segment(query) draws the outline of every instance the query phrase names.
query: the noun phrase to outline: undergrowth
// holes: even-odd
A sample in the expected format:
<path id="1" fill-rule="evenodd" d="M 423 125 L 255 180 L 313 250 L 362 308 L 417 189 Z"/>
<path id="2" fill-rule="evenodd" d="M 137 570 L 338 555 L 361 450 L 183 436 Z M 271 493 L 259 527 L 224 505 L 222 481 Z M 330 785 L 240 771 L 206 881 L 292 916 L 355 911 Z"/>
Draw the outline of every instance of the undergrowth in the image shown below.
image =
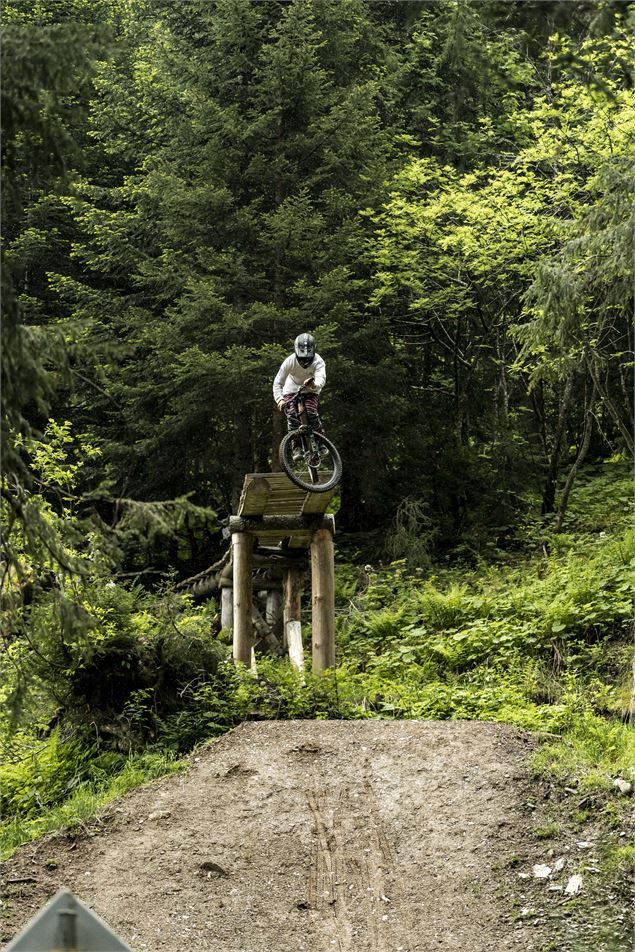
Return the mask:
<path id="1" fill-rule="evenodd" d="M 99 595 L 103 622 L 99 641 L 81 659 L 73 683 L 64 682 L 65 707 L 61 712 L 33 696 L 31 706 L 37 729 L 10 732 L 7 719 L 0 724 L 5 756 L 0 772 L 0 850 L 7 856 L 21 843 L 55 829 L 85 822 L 109 801 L 140 783 L 180 768 L 179 756 L 246 719 L 311 718 L 469 719 L 504 722 L 536 732 L 544 738 L 534 765 L 540 774 L 591 789 L 609 789 L 617 775 L 635 781 L 635 735 L 632 729 L 632 649 L 633 545 L 630 474 L 623 463 L 615 462 L 586 470 L 573 495 L 565 533 L 552 535 L 537 521 L 524 527 L 524 544 L 492 563 L 419 567 L 402 561 L 379 567 L 337 566 L 337 668 L 322 676 L 297 675 L 284 659 L 259 658 L 257 674 L 234 668 L 212 604 L 196 608 L 190 600 L 164 596 L 160 603 L 114 589 Z M 87 714 L 94 681 L 110 665 L 117 674 L 118 691 L 103 697 L 103 708 Z"/>

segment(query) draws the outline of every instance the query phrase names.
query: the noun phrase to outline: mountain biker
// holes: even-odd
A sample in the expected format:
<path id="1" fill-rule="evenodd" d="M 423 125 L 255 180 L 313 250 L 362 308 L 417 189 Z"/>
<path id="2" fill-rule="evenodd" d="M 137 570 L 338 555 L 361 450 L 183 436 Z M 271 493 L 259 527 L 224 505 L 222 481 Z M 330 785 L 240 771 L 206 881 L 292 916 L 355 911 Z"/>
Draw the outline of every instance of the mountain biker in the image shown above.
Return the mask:
<path id="1" fill-rule="evenodd" d="M 325 362 L 316 351 L 315 337 L 307 333 L 301 333 L 296 338 L 294 344 L 294 352 L 287 357 L 280 366 L 273 383 L 273 397 L 280 411 L 286 413 L 288 431 L 293 431 L 301 425 L 294 407 L 293 400 L 300 389 L 305 388 L 304 400 L 309 424 L 315 430 L 323 434 L 323 428 L 318 412 L 318 396 L 326 381 L 326 373 Z M 302 455 L 299 445 L 294 445 L 293 450 L 293 460 L 299 460 Z"/>

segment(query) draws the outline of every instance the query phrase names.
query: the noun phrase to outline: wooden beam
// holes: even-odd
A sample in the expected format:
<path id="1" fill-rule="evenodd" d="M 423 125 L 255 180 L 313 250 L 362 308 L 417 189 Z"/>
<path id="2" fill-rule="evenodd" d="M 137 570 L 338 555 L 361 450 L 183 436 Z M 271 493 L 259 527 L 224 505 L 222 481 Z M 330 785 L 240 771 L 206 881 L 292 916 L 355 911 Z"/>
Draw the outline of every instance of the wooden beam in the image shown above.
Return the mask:
<path id="1" fill-rule="evenodd" d="M 295 557 L 292 552 L 271 549 L 262 551 L 254 550 L 252 554 L 252 569 L 257 570 L 265 570 L 266 574 L 254 580 L 254 587 L 263 590 L 279 590 L 282 586 L 282 576 L 285 568 L 297 568 L 302 571 L 308 571 L 309 565 L 308 560 L 302 552 Z M 231 561 L 217 574 L 215 582 L 210 589 L 221 588 L 219 589 L 233 588 L 233 566 Z"/>
<path id="2" fill-rule="evenodd" d="M 278 549 L 263 550 L 255 550 L 253 558 L 254 566 L 260 568 L 265 568 L 271 570 L 278 570 L 286 568 L 298 568 L 308 570 L 308 559 L 304 555 L 287 554 Z"/>
<path id="3" fill-rule="evenodd" d="M 230 558 L 221 570 L 220 569 L 219 575 L 221 580 L 233 580 L 233 567 L 231 557 Z"/>
<path id="4" fill-rule="evenodd" d="M 313 672 L 320 672 L 335 665 L 334 573 L 334 549 L 332 533 L 326 529 L 320 528 L 314 533 L 311 543 L 312 614 L 312 650 Z"/>
<path id="5" fill-rule="evenodd" d="M 284 591 L 285 595 L 283 616 L 284 626 L 284 640 L 288 648 L 290 662 L 293 668 L 298 671 L 304 671 L 304 657 L 301 630 L 301 591 L 302 573 L 296 569 L 288 569 L 284 576 Z"/>
<path id="6" fill-rule="evenodd" d="M 234 618 L 233 633 L 233 652 L 234 662 L 250 666 L 252 658 L 253 627 L 252 614 L 252 560 L 253 538 L 248 532 L 232 532 L 233 593 L 233 614 Z"/>
<path id="7" fill-rule="evenodd" d="M 265 593 L 276 592 L 280 592 L 282 588 L 282 576 L 275 578 L 262 579 L 258 578 L 256 586 L 259 592 Z"/>
<path id="8" fill-rule="evenodd" d="M 229 523 L 229 528 L 232 534 L 237 533 L 252 533 L 257 536 L 260 529 L 263 533 L 271 532 L 286 531 L 290 534 L 297 530 L 313 531 L 324 529 L 334 534 L 334 516 L 318 513 L 314 515 L 300 516 L 285 515 L 273 516 L 230 516 Z"/>
<path id="9" fill-rule="evenodd" d="M 257 537 L 259 541 L 268 545 L 272 545 L 284 543 L 287 550 L 298 551 L 305 551 L 308 549 L 312 535 L 312 530 L 295 530 L 290 533 L 288 530 L 282 529 L 272 530 L 265 532 L 259 529 Z"/>
<path id="10" fill-rule="evenodd" d="M 252 564 L 255 569 L 266 569 L 281 573 L 286 568 L 299 568 L 305 571 L 308 570 L 308 559 L 302 554 L 295 555 L 282 552 L 279 548 L 262 551 L 254 550 L 252 556 Z M 231 584 L 233 577 L 233 569 L 230 561 L 219 574 L 221 585 L 229 581 Z"/>

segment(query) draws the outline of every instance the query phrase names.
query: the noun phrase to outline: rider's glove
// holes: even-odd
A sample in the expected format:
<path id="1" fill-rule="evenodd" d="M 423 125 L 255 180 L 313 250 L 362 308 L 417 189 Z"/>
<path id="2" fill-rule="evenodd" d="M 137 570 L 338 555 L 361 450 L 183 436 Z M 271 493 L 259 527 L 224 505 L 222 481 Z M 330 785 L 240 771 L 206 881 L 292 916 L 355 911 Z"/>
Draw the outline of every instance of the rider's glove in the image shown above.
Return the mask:
<path id="1" fill-rule="evenodd" d="M 280 400 L 279 402 L 278 400 L 278 409 L 282 412 L 286 411 L 285 410 L 285 402 L 284 400 Z"/>

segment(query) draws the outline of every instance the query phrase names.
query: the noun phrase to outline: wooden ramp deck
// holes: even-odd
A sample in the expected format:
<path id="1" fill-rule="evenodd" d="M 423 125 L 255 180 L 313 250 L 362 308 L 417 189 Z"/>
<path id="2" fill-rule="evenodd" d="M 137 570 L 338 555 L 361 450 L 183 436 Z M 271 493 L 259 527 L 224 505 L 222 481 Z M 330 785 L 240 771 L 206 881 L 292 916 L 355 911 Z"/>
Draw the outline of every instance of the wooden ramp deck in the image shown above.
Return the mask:
<path id="1" fill-rule="evenodd" d="M 310 544 L 313 528 L 297 525 L 302 517 L 318 517 L 324 514 L 339 487 L 322 493 L 308 492 L 298 487 L 283 473 L 258 473 L 246 475 L 237 511 L 237 517 L 261 519 L 262 523 L 256 533 L 261 545 L 277 544 L 284 539 L 289 548 L 305 548 Z M 269 518 L 289 519 L 289 530 L 266 523 Z"/>

